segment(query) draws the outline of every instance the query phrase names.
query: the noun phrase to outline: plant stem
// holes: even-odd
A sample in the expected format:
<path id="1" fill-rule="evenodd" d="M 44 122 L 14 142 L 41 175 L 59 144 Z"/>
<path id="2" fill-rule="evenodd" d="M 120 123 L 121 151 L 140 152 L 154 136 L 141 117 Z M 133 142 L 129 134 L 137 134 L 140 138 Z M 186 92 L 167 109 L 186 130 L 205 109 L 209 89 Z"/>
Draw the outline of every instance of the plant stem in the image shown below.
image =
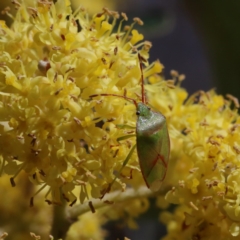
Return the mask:
<path id="1" fill-rule="evenodd" d="M 92 199 L 91 201 L 94 208 L 95 209 L 99 209 L 103 207 L 109 206 L 109 202 L 113 204 L 114 206 L 114 201 L 119 202 L 127 201 L 127 200 L 144 197 L 148 197 L 154 194 L 147 187 L 143 186 L 145 187 L 141 187 L 137 190 L 133 189 L 128 189 L 124 192 L 120 191 L 116 191 L 109 194 L 106 194 L 103 199 Z M 83 214 L 91 210 L 89 206 L 89 202 L 85 202 L 85 203 L 77 205 L 71 208 L 67 208 L 67 214 L 69 218 L 73 220 L 77 219 L 78 216 Z"/>
<path id="2" fill-rule="evenodd" d="M 66 204 L 62 204 L 61 206 L 57 205 L 53 206 L 53 221 L 52 225 L 51 234 L 54 238 L 55 239 L 65 239 L 67 232 L 71 224 L 71 222 L 67 219 L 65 210 L 66 208 Z"/>

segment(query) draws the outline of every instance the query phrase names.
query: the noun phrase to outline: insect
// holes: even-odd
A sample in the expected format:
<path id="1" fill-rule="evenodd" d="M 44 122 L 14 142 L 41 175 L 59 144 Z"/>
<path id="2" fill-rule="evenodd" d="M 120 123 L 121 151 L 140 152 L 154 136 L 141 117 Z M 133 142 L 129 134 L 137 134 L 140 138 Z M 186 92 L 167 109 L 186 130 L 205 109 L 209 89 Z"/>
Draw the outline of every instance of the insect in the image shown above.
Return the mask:
<path id="1" fill-rule="evenodd" d="M 119 97 L 123 98 L 134 103 L 136 107 L 137 120 L 136 127 L 136 145 L 133 146 L 125 160 L 118 174 L 109 186 L 107 191 L 110 191 L 111 187 L 116 180 L 123 169 L 127 164 L 136 147 L 138 156 L 141 172 L 148 188 L 149 188 L 153 191 L 157 191 L 161 188 L 161 184 L 165 177 L 168 165 L 169 156 L 170 148 L 170 142 L 166 120 L 165 116 L 159 112 L 153 111 L 146 103 L 146 98 L 145 94 L 143 72 L 141 60 L 143 58 L 138 54 L 139 61 L 141 74 L 141 102 L 138 102 L 134 99 L 127 97 L 125 93 L 123 96 L 115 94 L 101 94 L 91 95 L 90 97 L 104 96 L 108 97 L 112 96 Z M 118 139 L 123 140 L 133 136 L 125 136 Z"/>

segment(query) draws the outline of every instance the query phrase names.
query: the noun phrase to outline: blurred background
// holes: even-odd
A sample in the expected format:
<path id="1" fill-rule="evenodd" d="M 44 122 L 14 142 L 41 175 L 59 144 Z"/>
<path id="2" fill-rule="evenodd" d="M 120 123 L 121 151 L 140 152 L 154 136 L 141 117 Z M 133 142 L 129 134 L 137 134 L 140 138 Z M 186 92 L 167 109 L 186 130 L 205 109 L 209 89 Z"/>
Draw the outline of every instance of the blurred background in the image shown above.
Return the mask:
<path id="1" fill-rule="evenodd" d="M 209 1 L 205 0 L 200 1 L 182 0 L 72 0 L 73 8 L 77 8 L 80 4 L 86 8 L 92 13 L 100 12 L 103 6 L 113 10 L 121 11 L 127 13 L 130 24 L 132 17 L 139 17 L 145 22 L 144 26 L 138 28 L 140 32 L 144 34 L 146 40 L 152 41 L 153 46 L 150 52 L 150 62 L 159 59 L 165 67 L 164 72 L 165 78 L 170 78 L 170 70 L 174 69 L 180 73 L 186 75 L 186 79 L 182 85 L 191 93 L 200 90 L 208 90 L 214 87 L 219 94 L 225 94 L 229 93 L 239 98 L 240 96 L 240 82 L 239 78 L 240 74 L 240 1 L 233 0 L 225 1 L 213 0 Z M 160 223 L 158 219 L 159 213 L 154 206 L 154 200 L 150 211 L 142 216 L 138 221 L 139 229 L 135 230 L 131 230 L 127 228 L 122 229 L 122 221 L 108 223 L 105 227 L 110 232 L 107 240 L 119 239 L 122 240 L 125 235 L 132 240 L 136 239 L 141 240 L 149 239 L 154 240 L 163 237 L 166 231 Z M 10 0 L 0 2 L 1 10 L 12 3 Z M 9 17 L 6 21 L 10 24 Z M 5 18 L 4 14 L 1 18 Z"/>

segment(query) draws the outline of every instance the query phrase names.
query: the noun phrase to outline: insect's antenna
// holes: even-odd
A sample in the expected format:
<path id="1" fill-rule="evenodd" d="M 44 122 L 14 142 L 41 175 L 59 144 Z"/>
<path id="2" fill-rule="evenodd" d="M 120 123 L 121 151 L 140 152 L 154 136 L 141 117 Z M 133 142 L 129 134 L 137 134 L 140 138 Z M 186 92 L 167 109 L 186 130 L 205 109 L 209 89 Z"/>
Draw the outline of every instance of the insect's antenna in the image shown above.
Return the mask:
<path id="1" fill-rule="evenodd" d="M 115 94 L 107 94 L 103 93 L 105 94 L 98 94 L 90 95 L 91 99 L 92 97 L 103 96 L 113 96 L 123 98 L 129 101 L 133 102 L 137 109 L 137 101 L 134 99 L 128 97 L 124 95 L 124 96 L 119 95 Z"/>
<path id="2" fill-rule="evenodd" d="M 139 62 L 141 74 L 141 81 L 142 95 L 142 103 L 146 104 L 144 103 L 146 103 L 146 99 L 144 85 L 144 78 L 143 73 L 142 62 L 142 58 L 140 54 L 138 53 Z"/>

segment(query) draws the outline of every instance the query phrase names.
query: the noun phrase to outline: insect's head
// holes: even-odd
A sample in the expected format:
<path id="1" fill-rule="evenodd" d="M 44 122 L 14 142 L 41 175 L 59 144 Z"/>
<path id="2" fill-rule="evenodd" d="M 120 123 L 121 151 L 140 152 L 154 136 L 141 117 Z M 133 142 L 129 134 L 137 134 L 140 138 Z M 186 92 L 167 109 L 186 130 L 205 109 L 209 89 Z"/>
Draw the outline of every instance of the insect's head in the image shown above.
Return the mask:
<path id="1" fill-rule="evenodd" d="M 151 111 L 150 107 L 149 107 L 145 104 L 144 104 L 141 102 L 140 101 L 137 105 L 137 115 L 140 116 L 148 117 L 149 116 Z"/>

